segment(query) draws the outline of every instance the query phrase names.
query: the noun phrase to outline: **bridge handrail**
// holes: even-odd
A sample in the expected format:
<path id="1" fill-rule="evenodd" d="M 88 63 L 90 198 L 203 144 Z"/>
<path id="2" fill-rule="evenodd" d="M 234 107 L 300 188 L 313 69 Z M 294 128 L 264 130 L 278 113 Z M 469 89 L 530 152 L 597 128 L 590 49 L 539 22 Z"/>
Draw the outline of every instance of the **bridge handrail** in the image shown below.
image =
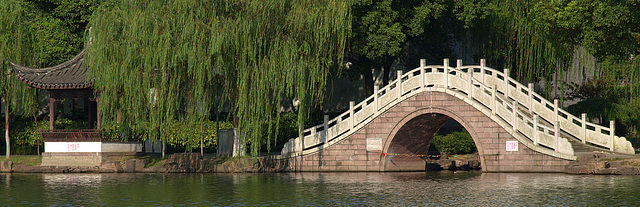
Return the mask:
<path id="1" fill-rule="evenodd" d="M 533 84 L 530 84 L 526 87 L 522 84 L 509 77 L 504 73 L 488 67 L 484 67 L 484 70 L 490 70 L 492 78 L 497 78 L 496 76 L 500 75 L 504 77 L 508 77 L 508 81 L 516 86 L 509 84 L 508 86 L 515 88 L 515 92 L 521 93 L 525 95 L 531 94 L 528 99 L 514 99 L 531 111 L 539 115 L 544 119 L 553 125 L 555 125 L 554 120 L 555 118 L 555 122 L 560 121 L 560 129 L 570 135 L 584 143 L 588 143 L 609 149 L 608 150 L 631 154 L 633 154 L 633 149 L 630 143 L 623 137 L 614 136 L 614 131 L 610 127 L 606 127 L 595 124 L 579 118 L 573 115 L 557 106 L 557 99 L 552 103 L 547 100 L 533 90 Z M 571 128 L 571 125 L 566 123 L 572 123 L 576 125 L 580 125 L 582 133 L 566 128 Z M 615 122 L 611 121 L 609 126 L 614 126 Z M 566 118 L 560 115 L 560 113 L 568 117 Z M 608 132 L 607 134 L 601 133 L 604 131 Z M 512 93 L 505 93 L 506 95 L 510 95 Z M 480 65 L 484 65 L 482 61 Z M 508 69 L 504 71 L 508 73 Z M 482 80 L 486 80 L 484 76 Z M 615 146 L 619 146 L 618 150 Z M 584 113 L 583 117 L 587 115 Z M 522 90 L 517 90 L 519 88 Z"/>
<path id="2" fill-rule="evenodd" d="M 484 106 L 494 114 L 507 122 L 515 131 L 519 131 L 536 145 L 541 144 L 560 153 L 573 155 L 573 151 L 566 140 L 559 141 L 561 130 L 585 143 L 589 143 L 623 153 L 634 153 L 630 143 L 623 137 L 614 136 L 613 128 L 600 126 L 586 121 L 584 113 L 581 120 L 559 107 L 557 99 L 552 103 L 535 92 L 532 84 L 524 85 L 509 77 L 509 70 L 505 69 L 505 73 L 485 66 L 484 59 L 479 66 L 461 66 L 461 60 L 457 60 L 457 67 L 450 67 L 446 58 L 443 65 L 426 65 L 424 60 L 421 60 L 421 66 L 404 74 L 399 70 L 396 79 L 380 89 L 376 86 L 373 94 L 357 104 L 351 101 L 349 110 L 330 120 L 326 116 L 324 123 L 304 130 L 299 138 L 291 139 L 283 149 L 282 154 L 297 153 L 301 155 L 313 153 L 341 141 L 338 137 L 346 138 L 345 134 L 352 134 L 378 115 L 399 102 L 403 97 L 434 88 L 443 88 L 447 90 L 455 90 L 467 94 L 469 99 Z M 515 109 L 526 109 L 530 114 L 526 114 Z M 550 126 L 540 123 L 544 121 Z M 614 126 L 614 122 L 610 122 L 610 126 Z M 580 128 L 575 127 L 580 124 Z"/>

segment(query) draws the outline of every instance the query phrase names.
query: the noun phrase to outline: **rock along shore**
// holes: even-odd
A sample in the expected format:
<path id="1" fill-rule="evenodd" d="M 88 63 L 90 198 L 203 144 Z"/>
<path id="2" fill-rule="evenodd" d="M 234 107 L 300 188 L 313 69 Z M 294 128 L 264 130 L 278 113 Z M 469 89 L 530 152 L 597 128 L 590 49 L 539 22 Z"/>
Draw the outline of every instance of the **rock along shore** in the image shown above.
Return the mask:
<path id="1" fill-rule="evenodd" d="M 178 153 L 169 155 L 159 164 L 150 165 L 150 160 L 134 158 L 123 160 L 106 160 L 99 166 L 92 167 L 72 166 L 35 166 L 15 165 L 10 161 L 0 161 L 0 173 L 252 173 L 285 172 L 290 171 L 287 160 L 271 157 L 243 158 L 213 157 L 203 157 L 196 153 Z M 622 175 L 640 175 L 640 157 L 612 157 L 602 153 L 591 153 L 579 155 L 578 160 L 567 166 L 564 172 L 570 174 Z M 479 170 L 479 162 L 474 159 L 451 160 L 445 159 L 428 161 L 428 170 Z"/>
<path id="2" fill-rule="evenodd" d="M 86 167 L 80 166 L 35 166 L 15 165 L 10 161 L 0 161 L 0 172 L 7 173 L 210 173 L 215 172 L 219 173 L 264 172 L 283 172 L 287 169 L 286 162 L 272 157 L 242 158 L 214 157 L 203 157 L 196 153 L 177 153 L 169 155 L 158 166 L 148 166 L 151 160 L 134 158 L 123 160 L 109 160 L 105 161 L 99 166 Z"/>
<path id="3" fill-rule="evenodd" d="M 640 158 L 635 156 L 620 156 L 604 153 L 589 153 L 585 154 L 579 155 L 577 161 L 574 162 L 566 167 L 565 173 L 572 174 L 584 174 L 607 175 L 640 175 Z"/>

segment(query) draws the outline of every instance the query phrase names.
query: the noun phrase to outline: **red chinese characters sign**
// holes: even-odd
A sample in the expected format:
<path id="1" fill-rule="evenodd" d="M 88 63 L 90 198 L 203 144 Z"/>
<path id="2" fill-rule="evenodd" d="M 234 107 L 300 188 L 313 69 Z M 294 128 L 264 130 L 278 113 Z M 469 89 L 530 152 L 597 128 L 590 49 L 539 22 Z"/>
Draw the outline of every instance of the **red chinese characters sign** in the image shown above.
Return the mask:
<path id="1" fill-rule="evenodd" d="M 506 141 L 506 151 L 518 151 L 518 141 Z"/>

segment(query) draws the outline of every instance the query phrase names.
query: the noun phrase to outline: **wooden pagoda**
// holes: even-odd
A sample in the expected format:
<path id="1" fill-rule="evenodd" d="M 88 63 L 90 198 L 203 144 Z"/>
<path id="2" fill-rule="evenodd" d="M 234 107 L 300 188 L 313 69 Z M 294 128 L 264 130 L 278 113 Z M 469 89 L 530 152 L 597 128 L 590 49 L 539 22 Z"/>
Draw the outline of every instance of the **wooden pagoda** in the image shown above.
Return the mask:
<path id="1" fill-rule="evenodd" d="M 50 124 L 48 130 L 41 130 L 42 137 L 45 144 L 45 151 L 42 158 L 42 166 L 99 166 L 103 160 L 103 155 L 136 155 L 142 152 L 142 144 L 138 142 L 114 142 L 103 139 L 102 124 L 101 116 L 98 110 L 100 99 L 92 90 L 93 82 L 87 78 L 86 69 L 83 64 L 85 50 L 70 60 L 55 66 L 44 68 L 29 68 L 10 61 L 10 65 L 14 68 L 17 78 L 31 87 L 49 91 L 49 118 Z M 87 129 L 69 130 L 55 129 L 56 108 L 55 103 L 67 98 L 82 98 L 89 106 L 86 112 L 89 120 Z"/>
<path id="2" fill-rule="evenodd" d="M 58 65 L 50 67 L 37 69 L 25 67 L 9 61 L 11 66 L 15 69 L 17 79 L 27 84 L 30 87 L 46 90 L 50 93 L 49 102 L 49 130 L 42 131 L 43 141 L 52 141 L 70 139 L 74 139 L 78 141 L 100 141 L 102 137 L 101 128 L 102 120 L 99 112 L 96 117 L 93 113 L 94 109 L 98 110 L 99 96 L 94 96 L 92 89 L 92 81 L 87 79 L 86 70 L 83 65 L 85 51 L 82 52 L 70 60 Z M 89 120 L 88 125 L 88 129 L 82 130 L 55 130 L 55 103 L 66 98 L 81 98 L 88 101 L 89 109 L 87 113 Z M 95 119 L 97 119 L 97 127 L 93 128 Z"/>

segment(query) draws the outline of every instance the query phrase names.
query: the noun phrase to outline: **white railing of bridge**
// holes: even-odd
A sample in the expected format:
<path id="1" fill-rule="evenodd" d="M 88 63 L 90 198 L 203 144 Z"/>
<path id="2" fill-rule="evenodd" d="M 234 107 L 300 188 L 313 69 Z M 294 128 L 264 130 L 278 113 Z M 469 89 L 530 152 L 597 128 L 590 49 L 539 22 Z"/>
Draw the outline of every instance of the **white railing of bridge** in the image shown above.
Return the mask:
<path id="1" fill-rule="evenodd" d="M 302 156 L 320 151 L 347 138 L 390 108 L 410 97 L 424 91 L 439 91 L 448 93 L 462 99 L 499 123 L 505 128 L 510 127 L 509 132 L 517 138 L 524 136 L 527 140 L 519 140 L 539 152 L 567 159 L 575 159 L 574 152 L 571 145 L 566 138 L 560 137 L 561 131 L 587 144 L 608 150 L 628 154 L 635 154 L 630 142 L 623 137 L 614 136 L 614 121 L 609 122 L 611 127 L 605 127 L 586 121 L 586 113 L 579 118 L 560 108 L 557 100 L 550 102 L 535 92 L 531 83 L 526 86 L 509 77 L 509 70 L 505 69 L 504 73 L 485 66 L 485 61 L 481 60 L 480 66 L 461 66 L 462 62 L 458 59 L 456 68 L 448 66 L 449 61 L 445 58 L 444 65 L 426 65 L 426 60 L 421 60 L 421 66 L 404 74 L 398 70 L 398 78 L 381 89 L 374 87 L 374 94 L 357 104 L 351 101 L 349 110 L 330 120 L 325 116 L 324 123 L 304 130 L 301 137 L 290 139 L 285 145 L 282 151 L 282 155 L 291 156 Z"/>

